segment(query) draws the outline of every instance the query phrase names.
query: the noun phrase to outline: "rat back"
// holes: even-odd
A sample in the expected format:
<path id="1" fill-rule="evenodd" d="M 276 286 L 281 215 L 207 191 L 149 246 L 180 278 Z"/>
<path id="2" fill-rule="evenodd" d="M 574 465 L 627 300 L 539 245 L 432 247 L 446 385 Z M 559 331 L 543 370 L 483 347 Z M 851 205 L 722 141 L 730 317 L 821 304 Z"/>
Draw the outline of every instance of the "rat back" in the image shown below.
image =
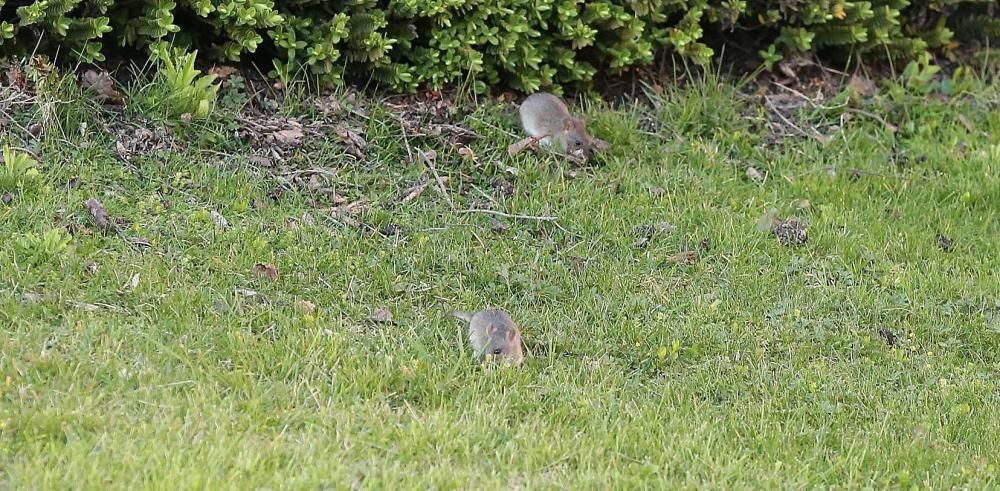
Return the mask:
<path id="1" fill-rule="evenodd" d="M 519 110 L 521 124 L 529 136 L 537 137 L 544 135 L 549 135 L 541 141 L 544 145 L 551 142 L 551 137 L 564 130 L 567 118 L 571 118 L 568 108 L 561 99 L 551 94 L 543 92 L 538 92 L 530 96 L 521 103 Z"/>

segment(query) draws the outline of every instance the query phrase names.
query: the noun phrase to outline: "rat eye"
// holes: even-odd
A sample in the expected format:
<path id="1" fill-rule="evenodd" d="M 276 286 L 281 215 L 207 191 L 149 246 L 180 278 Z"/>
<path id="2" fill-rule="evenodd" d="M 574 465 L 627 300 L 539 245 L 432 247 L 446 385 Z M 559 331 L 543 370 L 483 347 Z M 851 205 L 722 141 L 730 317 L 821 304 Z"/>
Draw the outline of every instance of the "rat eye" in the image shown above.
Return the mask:
<path id="1" fill-rule="evenodd" d="M 578 139 L 579 140 L 575 140 L 575 145 L 579 147 L 580 146 L 582 146 L 582 141 Z"/>
<path id="2" fill-rule="evenodd" d="M 495 355 L 499 355 L 502 353 L 502 349 L 501 348 L 497 348 L 493 350 L 493 354 Z"/>

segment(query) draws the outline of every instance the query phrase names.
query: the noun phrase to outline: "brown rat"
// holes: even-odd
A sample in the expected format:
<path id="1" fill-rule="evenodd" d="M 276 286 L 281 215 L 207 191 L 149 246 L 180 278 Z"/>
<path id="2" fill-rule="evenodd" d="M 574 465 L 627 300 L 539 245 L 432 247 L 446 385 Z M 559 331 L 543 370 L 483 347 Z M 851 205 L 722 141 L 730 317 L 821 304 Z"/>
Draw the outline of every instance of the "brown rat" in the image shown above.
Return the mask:
<path id="1" fill-rule="evenodd" d="M 475 356 L 481 360 L 501 361 L 517 365 L 521 364 L 524 358 L 521 342 L 520 331 L 509 314 L 503 311 L 494 309 L 486 309 L 471 313 L 459 311 L 454 312 L 454 316 L 469 323 L 468 333 L 469 341 Z"/>
<path id="2" fill-rule="evenodd" d="M 593 150 L 603 150 L 609 147 L 608 143 L 593 137 L 587 132 L 585 119 L 574 117 L 564 102 L 558 97 L 546 92 L 538 92 L 525 99 L 521 104 L 519 110 L 521 124 L 530 137 L 537 139 L 542 146 L 553 145 L 558 151 L 566 153 L 573 157 L 584 160 L 590 157 Z"/>

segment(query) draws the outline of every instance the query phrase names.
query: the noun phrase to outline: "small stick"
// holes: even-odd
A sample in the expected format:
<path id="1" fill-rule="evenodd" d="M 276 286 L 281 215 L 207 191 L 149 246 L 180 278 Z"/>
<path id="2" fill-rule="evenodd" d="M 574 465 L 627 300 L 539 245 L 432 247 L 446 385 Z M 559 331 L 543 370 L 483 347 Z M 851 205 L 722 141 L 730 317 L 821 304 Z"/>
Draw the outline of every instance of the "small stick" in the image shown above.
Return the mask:
<path id="1" fill-rule="evenodd" d="M 481 209 L 468 209 L 464 210 L 456 210 L 456 213 L 466 214 L 471 213 L 481 213 L 505 217 L 509 218 L 530 220 L 545 221 L 555 221 L 560 218 L 557 216 L 538 216 L 526 215 L 510 214 L 493 210 Z"/>
<path id="2" fill-rule="evenodd" d="M 513 156 L 522 151 L 526 148 L 535 146 L 539 141 L 549 136 L 550 135 L 541 135 L 537 136 L 531 136 L 514 143 L 508 146 L 508 155 Z"/>
<path id="3" fill-rule="evenodd" d="M 427 167 L 432 171 L 437 185 L 439 189 L 452 209 L 452 211 L 456 209 L 455 205 L 450 196 L 450 195 L 445 187 L 441 177 L 439 175 L 433 162 L 433 159 L 428 157 L 425 152 L 419 150 L 419 155 Z"/>

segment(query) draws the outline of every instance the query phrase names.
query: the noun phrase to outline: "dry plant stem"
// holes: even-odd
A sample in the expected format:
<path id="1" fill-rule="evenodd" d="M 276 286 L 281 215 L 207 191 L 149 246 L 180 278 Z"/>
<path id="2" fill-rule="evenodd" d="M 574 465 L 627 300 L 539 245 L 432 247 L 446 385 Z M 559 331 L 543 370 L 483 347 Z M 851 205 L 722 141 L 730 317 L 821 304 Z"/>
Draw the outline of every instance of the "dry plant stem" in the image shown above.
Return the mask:
<path id="1" fill-rule="evenodd" d="M 449 204 L 452 210 L 456 209 L 455 205 L 443 183 L 441 178 L 437 171 L 432 159 L 427 157 L 424 152 L 420 152 L 421 159 L 423 160 L 425 165 L 431 170 L 438 188 Z"/>
<path id="2" fill-rule="evenodd" d="M 537 136 L 533 136 L 525 138 L 508 146 L 508 156 L 514 156 L 522 151 L 526 148 L 535 146 L 539 141 L 547 137 L 549 135 L 541 135 Z"/>
<path id="3" fill-rule="evenodd" d="M 814 138 L 821 143 L 828 143 L 830 137 L 823 135 L 814 129 L 810 128 L 812 132 L 811 134 L 801 129 L 786 117 L 771 103 L 767 102 L 766 104 L 768 108 L 784 122 L 803 136 Z"/>
<path id="4" fill-rule="evenodd" d="M 538 216 L 526 215 L 510 214 L 493 210 L 481 209 L 467 209 L 465 210 L 456 210 L 456 213 L 464 214 L 473 213 L 481 213 L 505 217 L 508 218 L 529 220 L 544 221 L 550 221 L 554 222 L 560 218 L 557 216 Z"/>
<path id="5" fill-rule="evenodd" d="M 891 132 L 895 133 L 899 127 L 888 122 L 881 117 L 873 113 L 864 110 L 851 108 L 846 108 L 845 111 L 851 113 L 857 114 L 871 118 L 882 124 L 885 128 Z"/>

